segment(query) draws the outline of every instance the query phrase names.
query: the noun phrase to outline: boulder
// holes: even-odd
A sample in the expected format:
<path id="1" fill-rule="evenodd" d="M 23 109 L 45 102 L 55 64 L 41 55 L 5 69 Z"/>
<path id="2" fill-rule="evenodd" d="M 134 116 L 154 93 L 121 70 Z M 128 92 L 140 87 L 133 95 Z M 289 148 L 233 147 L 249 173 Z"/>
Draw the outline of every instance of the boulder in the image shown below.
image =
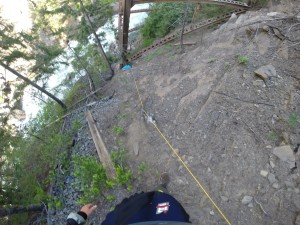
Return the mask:
<path id="1" fill-rule="evenodd" d="M 287 163 L 288 163 L 290 168 L 294 168 L 295 166 L 295 156 L 293 152 L 293 151 L 289 145 L 287 145 L 283 146 L 275 147 L 273 150 L 273 154 L 275 155 L 281 160 Z"/>
<path id="2" fill-rule="evenodd" d="M 272 65 L 265 65 L 267 66 L 263 66 L 256 70 L 255 73 L 257 76 L 265 81 L 272 77 L 276 77 L 276 70 L 274 66 Z"/>

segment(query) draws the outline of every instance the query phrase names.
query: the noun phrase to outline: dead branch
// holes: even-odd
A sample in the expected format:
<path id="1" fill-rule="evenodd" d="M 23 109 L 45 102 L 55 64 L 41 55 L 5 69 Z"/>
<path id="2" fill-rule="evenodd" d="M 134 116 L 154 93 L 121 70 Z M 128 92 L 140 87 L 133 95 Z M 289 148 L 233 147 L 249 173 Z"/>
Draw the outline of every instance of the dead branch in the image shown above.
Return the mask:
<path id="1" fill-rule="evenodd" d="M 260 208 L 265 215 L 268 215 L 266 211 L 264 209 L 261 203 L 259 202 L 254 198 L 254 200 L 260 207 Z"/>

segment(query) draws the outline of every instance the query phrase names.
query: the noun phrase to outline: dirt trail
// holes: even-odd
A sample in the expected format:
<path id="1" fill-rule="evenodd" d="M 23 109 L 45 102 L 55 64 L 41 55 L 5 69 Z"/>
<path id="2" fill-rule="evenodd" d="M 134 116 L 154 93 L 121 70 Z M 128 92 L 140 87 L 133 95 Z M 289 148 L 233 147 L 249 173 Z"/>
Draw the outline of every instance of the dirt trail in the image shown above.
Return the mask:
<path id="1" fill-rule="evenodd" d="M 278 11 L 277 17 L 287 16 L 299 11 L 300 1 L 285 1 L 281 4 L 271 4 L 270 8 L 246 13 L 237 18 L 233 17 L 225 24 L 218 27 L 190 34 L 184 40 L 188 42 L 196 42 L 195 46 L 186 46 L 185 53 L 181 54 L 179 47 L 174 47 L 172 43 L 157 50 L 135 61 L 131 70 L 121 71 L 116 75 L 103 94 L 109 96 L 112 90 L 117 90 L 114 99 L 105 107 L 94 108 L 93 113 L 109 150 L 116 146 L 116 138 L 111 129 L 116 124 L 125 127 L 125 133 L 120 139 L 125 145 L 129 155 L 128 163 L 136 175 L 139 167 L 144 161 L 148 166 L 141 178 L 135 180 L 133 192 L 152 190 L 157 184 L 159 174 L 166 171 L 171 175 L 170 191 L 183 205 L 190 215 L 193 224 L 227 224 L 222 218 L 189 175 L 151 124 L 145 121 L 135 87 L 133 77 L 137 80 L 145 110 L 155 118 L 158 126 L 206 189 L 228 218 L 232 224 L 248 225 L 269 224 L 283 224 L 287 225 L 300 224 L 300 174 L 298 168 L 291 168 L 287 162 L 273 153 L 277 146 L 289 146 L 292 150 L 300 141 L 300 62 L 300 45 L 290 41 L 299 38 L 299 30 L 290 27 L 298 23 L 300 19 L 277 20 L 271 12 Z M 255 75 L 254 71 L 264 65 L 273 65 L 277 74 L 272 74 L 264 81 Z M 116 201 L 120 200 L 129 193 L 118 194 Z M 287 34 L 289 40 L 280 38 L 280 33 Z M 292 156 L 299 164 L 299 152 Z M 103 219 L 104 209 L 99 216 L 99 222 Z M 256 23 L 263 20 L 269 20 L 264 23 Z M 241 57 L 247 60 L 243 64 Z"/>
<path id="2" fill-rule="evenodd" d="M 288 166 L 272 153 L 274 147 L 281 145 L 295 146 L 299 141 L 299 123 L 293 124 L 289 122 L 292 115 L 300 116 L 299 105 L 300 94 L 299 89 L 300 54 L 299 48 L 279 39 L 272 27 L 277 27 L 282 30 L 288 29 L 292 21 L 276 21 L 258 25 L 255 21 L 273 19 L 264 8 L 258 12 L 250 12 L 237 18 L 233 18 L 218 29 L 195 33 L 188 36 L 185 41 L 196 41 L 196 46 L 186 47 L 185 54 L 178 54 L 179 49 L 171 45 L 163 47 L 163 50 L 156 50 L 133 63 L 133 69 L 120 72 L 113 81 L 119 83 L 117 97 L 121 99 L 125 92 L 129 95 L 122 103 L 124 108 L 118 113 L 126 112 L 130 115 L 126 120 L 128 131 L 124 139 L 130 155 L 130 163 L 134 169 L 142 162 L 149 163 L 149 171 L 140 189 L 149 190 L 153 188 L 158 174 L 165 171 L 169 172 L 172 178 L 170 190 L 182 203 L 190 214 L 194 224 L 226 224 L 221 217 L 174 156 L 169 148 L 152 126 L 144 121 L 132 77 L 136 77 L 146 111 L 155 116 L 158 126 L 183 158 L 233 224 L 294 224 L 299 211 L 299 173 L 297 169 L 292 172 Z M 272 64 L 276 70 L 276 76 L 272 77 L 267 85 L 254 74 L 255 70 L 262 66 Z M 262 170 L 274 175 L 275 180 L 261 175 Z M 248 59 L 246 64 L 238 63 L 241 55 Z M 253 21 L 254 25 L 244 26 Z"/>

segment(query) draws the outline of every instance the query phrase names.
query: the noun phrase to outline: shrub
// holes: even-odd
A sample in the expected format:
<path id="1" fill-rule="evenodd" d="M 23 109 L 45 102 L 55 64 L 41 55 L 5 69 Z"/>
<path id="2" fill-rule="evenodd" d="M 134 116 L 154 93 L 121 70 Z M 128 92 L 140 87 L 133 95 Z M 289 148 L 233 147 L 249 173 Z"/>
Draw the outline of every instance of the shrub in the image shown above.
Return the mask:
<path id="1" fill-rule="evenodd" d="M 248 64 L 249 60 L 248 57 L 244 56 L 241 56 L 238 58 L 239 64 L 243 64 L 244 65 Z"/>
<path id="2" fill-rule="evenodd" d="M 74 183 L 75 187 L 84 193 L 78 201 L 78 204 L 85 204 L 94 201 L 96 197 L 103 196 L 103 189 L 110 187 L 106 173 L 104 167 L 92 156 L 84 156 L 74 155 L 73 158 L 74 167 L 73 174 L 75 181 Z"/>
<path id="3" fill-rule="evenodd" d="M 114 133 L 118 136 L 122 135 L 124 132 L 124 128 L 120 126 L 115 125 L 112 130 L 113 130 Z"/>
<path id="4" fill-rule="evenodd" d="M 131 186 L 130 185 L 132 181 L 133 176 L 132 175 L 132 171 L 128 169 L 125 163 L 126 158 L 127 158 L 125 149 L 122 146 L 121 148 L 121 143 L 118 143 L 118 149 L 116 149 L 111 151 L 111 158 L 114 165 L 116 169 L 116 183 L 120 186 L 126 186 L 129 190 Z"/>
<path id="5" fill-rule="evenodd" d="M 293 113 L 289 116 L 288 121 L 289 125 L 294 128 L 296 127 L 300 120 L 297 114 Z"/>

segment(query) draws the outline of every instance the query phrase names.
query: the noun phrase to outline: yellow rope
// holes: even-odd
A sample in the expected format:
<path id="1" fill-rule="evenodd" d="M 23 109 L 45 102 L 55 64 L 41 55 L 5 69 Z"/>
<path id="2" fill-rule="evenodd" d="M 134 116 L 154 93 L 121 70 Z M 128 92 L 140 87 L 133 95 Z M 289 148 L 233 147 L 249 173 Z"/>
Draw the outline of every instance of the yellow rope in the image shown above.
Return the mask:
<path id="1" fill-rule="evenodd" d="M 222 211 L 216 204 L 202 185 L 194 175 L 187 165 L 186 164 L 178 154 L 170 143 L 157 126 L 152 120 L 149 120 L 153 125 L 165 141 L 172 150 L 173 152 L 189 173 L 196 182 L 201 189 L 213 205 L 218 211 L 227 223 L 228 225 L 232 225 Z M 141 97 L 136 81 L 134 77 L 133 77 L 138 95 L 141 105 L 142 109 L 145 114 L 148 119 L 149 117 L 149 116 L 145 110 L 143 105 Z"/>

